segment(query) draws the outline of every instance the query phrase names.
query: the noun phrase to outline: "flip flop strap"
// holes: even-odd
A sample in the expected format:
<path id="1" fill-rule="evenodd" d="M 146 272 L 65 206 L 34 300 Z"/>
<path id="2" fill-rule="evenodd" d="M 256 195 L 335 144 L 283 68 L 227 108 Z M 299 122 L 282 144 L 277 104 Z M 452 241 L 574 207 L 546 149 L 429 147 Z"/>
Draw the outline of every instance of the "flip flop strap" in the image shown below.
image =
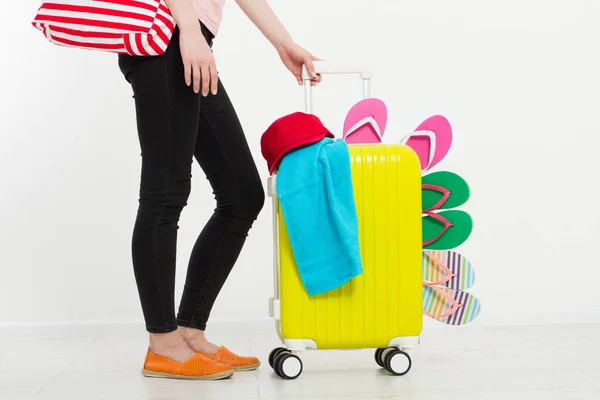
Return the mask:
<path id="1" fill-rule="evenodd" d="M 426 171 L 430 168 L 436 153 L 436 136 L 435 132 L 428 130 L 418 130 L 420 131 L 415 131 L 406 137 L 401 141 L 401 144 L 406 144 L 410 138 L 415 137 L 424 137 L 429 138 L 430 142 L 429 157 L 427 166 L 422 166 L 422 171 Z"/>
<path id="2" fill-rule="evenodd" d="M 458 311 L 464 305 L 459 303 L 446 291 L 439 287 L 428 284 L 424 282 L 424 286 L 428 286 L 435 291 L 452 305 L 451 309 L 448 312 L 437 315 L 424 311 L 423 314 L 432 318 L 436 319 L 440 319 L 448 317 L 452 315 Z"/>
<path id="3" fill-rule="evenodd" d="M 445 277 L 437 281 L 433 282 L 425 282 L 429 285 L 443 285 L 450 281 L 450 280 L 456 276 L 445 263 L 431 252 L 423 251 L 424 254 L 432 260 L 433 264 L 439 266 L 446 275 Z"/>
<path id="4" fill-rule="evenodd" d="M 345 134 L 344 137 L 345 138 L 351 135 L 361 127 L 368 124 L 372 127 L 379 138 L 381 141 L 383 136 L 380 128 L 377 122 L 372 116 L 369 116 L 362 119 L 355 124 L 350 128 L 348 130 Z"/>
<path id="5" fill-rule="evenodd" d="M 424 211 L 423 213 L 428 216 L 440 222 L 444 225 L 444 227 L 441 232 L 432 239 L 431 239 L 422 243 L 424 247 L 436 242 L 439 238 L 443 236 L 449 228 L 454 227 L 454 224 L 453 224 L 441 215 L 428 211 Z"/>
<path id="6" fill-rule="evenodd" d="M 423 211 L 432 211 L 438 209 L 443 206 L 448 199 L 452 193 L 452 192 L 442 186 L 430 184 L 422 184 L 422 189 L 425 190 L 436 191 L 442 193 L 442 198 L 431 207 L 428 209 Z"/>

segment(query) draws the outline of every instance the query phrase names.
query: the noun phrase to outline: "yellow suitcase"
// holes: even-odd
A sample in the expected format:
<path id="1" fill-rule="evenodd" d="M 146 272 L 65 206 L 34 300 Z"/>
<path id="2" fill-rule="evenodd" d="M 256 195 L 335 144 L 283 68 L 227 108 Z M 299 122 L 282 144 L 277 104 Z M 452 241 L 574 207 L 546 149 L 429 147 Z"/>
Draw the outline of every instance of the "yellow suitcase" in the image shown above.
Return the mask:
<path id="1" fill-rule="evenodd" d="M 307 349 L 315 350 L 334 349 L 377 349 L 375 357 L 377 363 L 395 375 L 405 375 L 413 364 L 406 350 L 418 344 L 422 326 L 422 246 L 421 175 L 419 160 L 413 150 L 404 145 L 366 144 L 362 145 L 349 145 L 353 185 L 358 218 L 363 274 L 336 290 L 312 297 L 307 294 L 301 281 L 294 259 L 286 227 L 276 194 L 277 174 L 269 178 L 268 191 L 273 200 L 275 295 L 270 304 L 271 317 L 275 319 L 277 332 L 285 347 L 274 349 L 269 356 L 269 362 L 278 376 L 288 379 L 296 379 L 302 373 L 302 363 L 297 353 Z M 369 75 L 363 74 L 365 97 L 368 97 Z M 310 88 L 307 88 L 307 111 L 311 111 Z"/>

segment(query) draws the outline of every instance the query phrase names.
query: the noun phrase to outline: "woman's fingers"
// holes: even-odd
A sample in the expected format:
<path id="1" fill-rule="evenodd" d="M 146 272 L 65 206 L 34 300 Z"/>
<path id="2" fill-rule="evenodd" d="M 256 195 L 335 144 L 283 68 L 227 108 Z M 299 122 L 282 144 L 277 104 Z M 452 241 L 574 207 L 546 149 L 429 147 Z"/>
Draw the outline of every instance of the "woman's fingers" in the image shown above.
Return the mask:
<path id="1" fill-rule="evenodd" d="M 202 96 L 206 97 L 208 94 L 210 90 L 210 78 L 211 80 L 210 69 L 209 64 L 203 64 L 201 68 L 202 91 Z"/>
<path id="2" fill-rule="evenodd" d="M 304 60 L 304 64 L 305 64 L 308 71 L 312 78 L 311 81 L 311 86 L 315 86 L 322 80 L 322 76 L 316 72 L 316 70 L 313 61 L 322 61 L 321 59 L 316 57 L 312 55 L 310 55 Z"/>
<path id="3" fill-rule="evenodd" d="M 315 86 L 322 81 L 322 76 L 319 74 L 317 74 L 316 78 L 313 79 L 313 86 Z"/>
<path id="4" fill-rule="evenodd" d="M 312 57 L 311 55 L 310 57 L 306 57 L 305 61 L 304 62 L 305 65 L 309 74 L 313 79 L 317 77 L 317 76 L 313 62 Z"/>
<path id="5" fill-rule="evenodd" d="M 322 81 L 322 76 L 319 74 L 317 74 L 317 75 L 315 78 L 311 79 L 311 85 L 314 86 L 315 86 Z M 302 75 L 298 75 L 300 76 L 296 76 L 296 78 L 298 82 L 299 85 L 303 85 L 304 81 Z"/>
<path id="6" fill-rule="evenodd" d="M 192 86 L 195 93 L 201 93 L 205 98 L 210 93 L 216 95 L 218 88 L 218 73 L 214 62 L 197 62 L 195 63 L 184 63 L 184 77 L 187 86 Z"/>
<path id="7" fill-rule="evenodd" d="M 184 77 L 186 84 L 189 87 L 191 85 L 192 81 L 192 68 L 191 64 L 188 63 L 184 63 Z"/>
<path id="8" fill-rule="evenodd" d="M 194 64 L 196 65 L 193 65 L 193 89 L 195 93 L 199 93 L 201 88 L 200 84 L 201 82 L 201 68 L 198 64 Z"/>
<path id="9" fill-rule="evenodd" d="M 210 80 L 211 92 L 213 95 L 217 95 L 218 83 L 218 74 L 216 66 L 213 62 L 209 67 L 210 73 Z"/>

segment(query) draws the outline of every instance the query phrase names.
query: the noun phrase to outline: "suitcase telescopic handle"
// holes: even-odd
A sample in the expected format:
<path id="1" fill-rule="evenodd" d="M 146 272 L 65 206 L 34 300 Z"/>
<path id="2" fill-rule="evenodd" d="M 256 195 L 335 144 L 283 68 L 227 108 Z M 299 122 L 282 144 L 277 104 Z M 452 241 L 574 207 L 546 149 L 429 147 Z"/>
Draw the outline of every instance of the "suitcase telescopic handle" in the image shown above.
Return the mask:
<path id="1" fill-rule="evenodd" d="M 372 75 L 372 72 L 368 66 L 353 62 L 329 61 L 314 61 L 313 63 L 317 73 L 322 74 L 358 74 L 363 79 L 370 79 Z M 303 65 L 303 79 L 312 79 L 305 65 Z"/>
<path id="2" fill-rule="evenodd" d="M 372 71 L 368 66 L 359 64 L 354 62 L 318 61 L 314 61 L 315 72 L 322 75 L 347 75 L 354 74 L 359 75 L 363 82 L 363 99 L 370 97 L 370 84 L 372 76 Z M 302 71 L 302 75 L 304 83 L 305 93 L 305 109 L 307 113 L 313 113 L 312 89 L 311 82 L 312 78 L 309 73 L 306 65 L 303 65 Z"/>

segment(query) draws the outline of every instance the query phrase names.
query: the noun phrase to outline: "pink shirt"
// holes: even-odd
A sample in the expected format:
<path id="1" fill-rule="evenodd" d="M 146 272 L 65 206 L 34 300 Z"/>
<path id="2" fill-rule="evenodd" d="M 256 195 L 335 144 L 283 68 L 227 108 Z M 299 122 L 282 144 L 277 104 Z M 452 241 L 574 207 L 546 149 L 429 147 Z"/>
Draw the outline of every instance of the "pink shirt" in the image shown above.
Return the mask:
<path id="1" fill-rule="evenodd" d="M 192 2 L 200 21 L 216 36 L 218 32 L 223 16 L 223 8 L 225 0 L 193 0 Z"/>

